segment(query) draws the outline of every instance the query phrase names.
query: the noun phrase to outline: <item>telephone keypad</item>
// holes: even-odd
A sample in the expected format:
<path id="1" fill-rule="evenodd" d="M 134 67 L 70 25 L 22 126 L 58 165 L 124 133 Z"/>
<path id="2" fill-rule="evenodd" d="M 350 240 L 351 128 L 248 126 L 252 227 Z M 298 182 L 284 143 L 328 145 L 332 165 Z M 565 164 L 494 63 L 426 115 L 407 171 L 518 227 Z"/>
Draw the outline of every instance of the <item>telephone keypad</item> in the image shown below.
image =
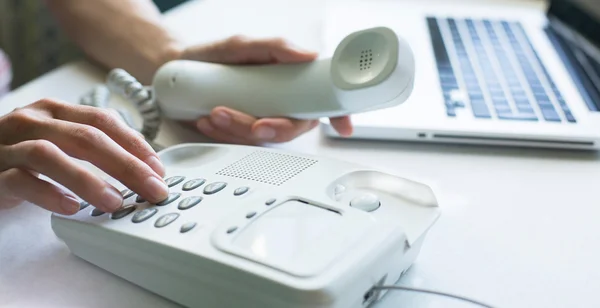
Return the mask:
<path id="1" fill-rule="evenodd" d="M 168 225 L 174 221 L 179 217 L 179 214 L 177 213 L 168 213 L 158 218 L 154 225 L 155 227 L 160 228 L 164 227 Z"/>
<path id="2" fill-rule="evenodd" d="M 136 198 L 136 203 L 144 203 L 145 201 L 142 197 L 138 195 Z"/>

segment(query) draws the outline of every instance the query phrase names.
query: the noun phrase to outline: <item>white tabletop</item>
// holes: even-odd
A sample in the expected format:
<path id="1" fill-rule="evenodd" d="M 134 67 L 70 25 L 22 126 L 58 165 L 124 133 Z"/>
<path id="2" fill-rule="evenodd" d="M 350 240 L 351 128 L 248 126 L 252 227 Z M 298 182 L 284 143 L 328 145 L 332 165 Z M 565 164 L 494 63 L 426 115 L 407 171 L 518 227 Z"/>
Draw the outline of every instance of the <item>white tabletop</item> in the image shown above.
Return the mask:
<path id="1" fill-rule="evenodd" d="M 291 142 L 275 146 L 285 149 L 355 161 L 429 184 L 436 190 L 443 213 L 432 229 L 416 262 L 400 284 L 460 294 L 482 300 L 498 307 L 600 307 L 600 271 L 600 180 L 600 155 L 593 153 L 524 149 L 380 142 L 329 140 L 317 129 Z M 0 307 L 177 307 L 174 304 L 74 257 L 52 232 L 49 222 L 50 213 L 27 204 L 0 212 Z M 256 36 L 284 35 L 301 45 L 320 50 L 319 38 L 322 1 L 315 0 L 295 2 L 244 1 L 235 8 L 221 0 L 206 0 L 189 4 L 171 13 L 168 18 L 169 25 L 189 41 L 207 41 L 238 33 Z M 79 96 L 104 79 L 102 72 L 86 63 L 73 63 L 40 78 L 0 101 L 0 115 L 42 97 L 54 97 L 77 103 Z M 471 305 L 432 296 L 395 292 L 388 295 L 377 307 L 475 307 Z M 185 141 L 203 141 L 197 134 L 174 123 L 168 122 L 158 140 L 167 145 Z"/>

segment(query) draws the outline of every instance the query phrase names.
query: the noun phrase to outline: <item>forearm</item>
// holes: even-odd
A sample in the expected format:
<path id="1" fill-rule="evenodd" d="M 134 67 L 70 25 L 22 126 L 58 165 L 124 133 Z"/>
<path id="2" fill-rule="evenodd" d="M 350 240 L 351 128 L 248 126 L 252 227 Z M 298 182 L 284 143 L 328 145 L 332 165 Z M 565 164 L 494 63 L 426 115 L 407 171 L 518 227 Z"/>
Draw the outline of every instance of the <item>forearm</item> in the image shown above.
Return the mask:
<path id="1" fill-rule="evenodd" d="M 73 0 L 46 0 L 49 7 L 56 17 L 64 30 L 77 45 L 92 59 L 109 69 L 118 67 L 126 70 L 137 78 L 143 83 L 148 84 L 158 67 L 167 61 L 178 57 L 182 49 L 176 38 L 163 27 L 161 14 L 151 0 L 95 0 L 91 1 Z"/>

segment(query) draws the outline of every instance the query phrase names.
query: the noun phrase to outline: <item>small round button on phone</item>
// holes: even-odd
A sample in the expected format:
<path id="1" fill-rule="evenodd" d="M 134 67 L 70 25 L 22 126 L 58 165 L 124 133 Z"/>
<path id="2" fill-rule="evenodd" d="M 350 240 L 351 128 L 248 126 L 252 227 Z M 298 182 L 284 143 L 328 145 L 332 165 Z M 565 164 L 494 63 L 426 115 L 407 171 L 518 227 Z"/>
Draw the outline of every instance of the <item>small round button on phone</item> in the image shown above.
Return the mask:
<path id="1" fill-rule="evenodd" d="M 168 225 L 177 219 L 180 215 L 176 213 L 168 213 L 158 218 L 154 225 L 157 228 L 162 228 Z"/>
<path id="2" fill-rule="evenodd" d="M 198 179 L 194 179 L 190 180 L 183 184 L 182 189 L 184 191 L 190 191 L 195 189 L 199 187 L 205 183 L 206 181 L 205 179 L 201 178 L 196 178 Z"/>
<path id="3" fill-rule="evenodd" d="M 131 204 L 132 205 L 128 205 L 117 211 L 111 214 L 111 219 L 115 220 L 120 219 L 126 216 L 135 211 L 136 207 L 135 205 Z"/>
<path id="4" fill-rule="evenodd" d="M 126 199 L 130 197 L 136 193 L 134 192 L 133 191 L 128 189 L 125 189 L 121 191 L 121 193 L 124 199 Z"/>
<path id="5" fill-rule="evenodd" d="M 96 217 L 104 214 L 105 212 L 96 208 L 94 208 L 91 213 L 91 217 L 92 216 Z"/>
<path id="6" fill-rule="evenodd" d="M 135 223 L 140 223 L 145 221 L 155 215 L 158 211 L 156 208 L 148 208 L 136 213 L 132 218 L 132 222 Z"/>
<path id="7" fill-rule="evenodd" d="M 357 197 L 356 197 L 350 201 L 350 206 L 367 212 L 371 212 L 379 208 L 381 203 L 377 195 L 370 193 L 366 193 Z"/>
<path id="8" fill-rule="evenodd" d="M 209 195 L 215 194 L 216 193 L 224 189 L 227 185 L 227 183 L 223 182 L 215 182 L 208 185 L 204 188 L 204 194 Z"/>
<path id="9" fill-rule="evenodd" d="M 172 187 L 182 182 L 185 178 L 186 177 L 180 176 L 172 176 L 174 177 L 170 177 L 166 179 L 165 178 L 165 183 L 169 186 L 167 187 Z"/>
<path id="10" fill-rule="evenodd" d="M 80 211 L 84 209 L 90 205 L 89 203 L 85 201 L 81 201 L 80 204 Z"/>
<path id="11" fill-rule="evenodd" d="M 180 233 L 185 233 L 193 229 L 197 224 L 198 223 L 193 222 L 189 222 L 184 224 L 180 227 Z"/>
<path id="12" fill-rule="evenodd" d="M 243 186 L 245 187 L 240 187 L 236 189 L 235 188 L 234 194 L 235 196 L 239 196 L 245 194 L 247 191 L 248 193 L 249 187 Z"/>

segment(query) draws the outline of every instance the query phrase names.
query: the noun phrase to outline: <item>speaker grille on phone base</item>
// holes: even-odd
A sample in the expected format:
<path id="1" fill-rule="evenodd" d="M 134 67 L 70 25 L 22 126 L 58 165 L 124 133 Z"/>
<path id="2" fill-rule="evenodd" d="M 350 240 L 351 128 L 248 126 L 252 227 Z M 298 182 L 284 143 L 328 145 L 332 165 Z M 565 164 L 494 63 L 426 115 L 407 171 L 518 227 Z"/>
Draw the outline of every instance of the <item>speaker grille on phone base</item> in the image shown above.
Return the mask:
<path id="1" fill-rule="evenodd" d="M 300 173 L 315 164 L 317 160 L 286 154 L 263 151 L 256 151 L 224 168 L 216 173 L 218 175 L 228 176 L 238 178 L 255 181 L 278 186 L 282 184 Z"/>

